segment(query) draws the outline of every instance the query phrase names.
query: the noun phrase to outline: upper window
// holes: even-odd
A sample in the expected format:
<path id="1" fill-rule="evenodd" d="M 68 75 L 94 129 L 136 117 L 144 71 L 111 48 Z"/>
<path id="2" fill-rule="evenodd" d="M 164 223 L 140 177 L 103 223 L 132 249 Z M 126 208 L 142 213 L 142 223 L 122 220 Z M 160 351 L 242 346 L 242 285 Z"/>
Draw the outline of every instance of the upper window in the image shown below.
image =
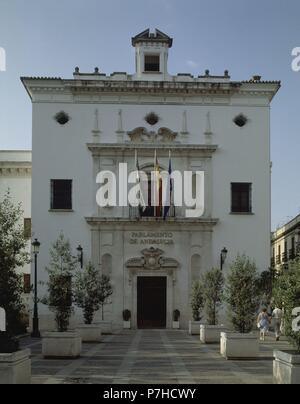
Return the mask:
<path id="1" fill-rule="evenodd" d="M 51 180 L 51 209 L 54 210 L 72 210 L 72 180 Z"/>
<path id="2" fill-rule="evenodd" d="M 234 213 L 252 213 L 252 184 L 250 183 L 232 183 L 231 186 L 231 212 Z"/>
<path id="3" fill-rule="evenodd" d="M 145 72 L 159 72 L 160 70 L 160 56 L 158 55 L 146 55 L 145 58 Z"/>

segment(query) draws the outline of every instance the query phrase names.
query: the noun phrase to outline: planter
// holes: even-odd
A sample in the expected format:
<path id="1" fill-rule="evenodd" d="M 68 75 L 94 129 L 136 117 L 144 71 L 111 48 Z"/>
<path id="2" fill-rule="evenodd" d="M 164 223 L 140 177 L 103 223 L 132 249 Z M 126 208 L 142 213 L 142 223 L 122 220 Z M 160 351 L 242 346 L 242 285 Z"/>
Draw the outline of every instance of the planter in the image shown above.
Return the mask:
<path id="1" fill-rule="evenodd" d="M 221 333 L 227 331 L 226 327 L 222 325 L 218 325 L 212 326 L 214 325 L 200 325 L 200 340 L 201 342 L 206 344 L 215 343 L 220 343 Z"/>
<path id="2" fill-rule="evenodd" d="M 273 374 L 274 384 L 291 384 L 289 385 L 296 384 L 300 384 L 300 355 L 293 352 L 274 351 Z"/>
<path id="3" fill-rule="evenodd" d="M 220 349 L 221 355 L 227 359 L 253 359 L 259 357 L 259 341 L 257 336 L 253 334 L 245 334 L 233 333 L 221 332 Z"/>
<path id="4" fill-rule="evenodd" d="M 45 333 L 42 342 L 42 354 L 44 358 L 77 358 L 81 355 L 82 341 L 79 332 L 75 331 L 69 331 L 67 332 L 51 332 Z"/>
<path id="5" fill-rule="evenodd" d="M 201 321 L 189 321 L 189 334 L 192 335 L 200 335 L 200 325 L 203 324 Z"/>
<path id="6" fill-rule="evenodd" d="M 123 328 L 126 329 L 131 329 L 131 322 L 129 321 L 123 321 Z"/>
<path id="7" fill-rule="evenodd" d="M 26 349 L 14 353 L 4 354 L 0 353 L 0 385 L 25 384 L 31 384 L 31 369 L 30 350 Z"/>
<path id="8" fill-rule="evenodd" d="M 178 321 L 173 321 L 172 326 L 173 329 L 180 329 L 180 322 Z"/>
<path id="9" fill-rule="evenodd" d="M 101 331 L 101 327 L 98 325 L 94 324 L 88 325 L 84 324 L 80 324 L 77 328 L 77 330 L 79 333 L 82 340 L 82 342 L 99 342 L 102 340 Z"/>
<path id="10" fill-rule="evenodd" d="M 102 321 L 98 321 L 94 323 L 101 328 L 102 334 L 112 334 L 113 332 L 112 326 L 112 322 L 110 321 L 100 320 Z"/>

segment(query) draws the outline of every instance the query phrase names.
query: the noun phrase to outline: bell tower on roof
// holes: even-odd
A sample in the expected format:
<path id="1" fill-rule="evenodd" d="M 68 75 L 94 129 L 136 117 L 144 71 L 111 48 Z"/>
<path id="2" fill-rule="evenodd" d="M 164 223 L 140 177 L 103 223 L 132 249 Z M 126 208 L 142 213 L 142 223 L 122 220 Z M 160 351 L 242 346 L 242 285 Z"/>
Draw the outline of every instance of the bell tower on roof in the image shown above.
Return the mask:
<path id="1" fill-rule="evenodd" d="M 132 38 L 132 46 L 134 46 L 136 50 L 136 73 L 135 78 L 138 80 L 142 80 L 161 81 L 169 78 L 168 71 L 168 54 L 169 48 L 171 48 L 173 43 L 173 39 L 157 29 L 152 33 L 148 29 Z"/>

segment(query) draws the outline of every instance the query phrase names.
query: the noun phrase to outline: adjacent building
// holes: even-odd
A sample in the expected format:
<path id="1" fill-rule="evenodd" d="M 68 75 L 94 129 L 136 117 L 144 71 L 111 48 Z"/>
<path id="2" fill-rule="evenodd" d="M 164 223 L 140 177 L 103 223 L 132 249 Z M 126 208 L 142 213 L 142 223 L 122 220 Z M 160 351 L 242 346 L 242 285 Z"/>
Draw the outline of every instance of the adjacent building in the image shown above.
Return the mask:
<path id="1" fill-rule="evenodd" d="M 300 251 L 300 215 L 297 215 L 296 217 L 283 226 L 278 229 L 272 233 L 271 250 L 271 267 L 273 268 L 278 272 L 284 268 L 288 266 L 288 263 L 296 258 Z"/>
<path id="2" fill-rule="evenodd" d="M 173 43 L 172 38 L 158 30 L 153 33 L 147 30 L 131 39 L 135 49 L 136 71 L 132 74 L 117 71 L 108 76 L 96 68 L 94 72 L 85 73 L 76 68 L 72 79 L 33 77 L 23 77 L 22 81 L 32 101 L 33 115 L 32 219 L 33 231 L 42 243 L 39 259 L 39 278 L 44 281 L 48 278 L 44 268 L 49 262 L 49 249 L 62 231 L 69 238 L 75 254 L 78 245 L 82 245 L 84 264 L 91 260 L 100 272 L 111 277 L 114 288 L 112 303 L 106 307 L 105 319 L 112 321 L 115 327 L 123 326 L 122 313 L 125 308 L 132 312 L 132 327 L 171 327 L 174 309 L 181 312 L 181 327 L 186 327 L 191 315 L 189 304 L 192 283 L 210 268 L 220 266 L 220 253 L 226 247 L 228 254 L 223 266 L 225 274 L 230 263 L 238 253 L 245 253 L 256 261 L 259 270 L 264 271 L 270 264 L 270 103 L 280 87 L 279 81 L 263 81 L 259 75 L 245 81 L 233 81 L 226 70 L 222 75 L 213 75 L 208 71 L 197 77 L 187 74 L 169 75 L 168 55 Z M 136 153 L 140 169 L 149 175 L 155 169 L 168 170 L 171 162 L 172 170 L 196 172 L 204 172 L 204 213 L 201 217 L 186 218 L 186 206 L 171 207 L 165 219 L 161 209 L 115 206 L 99 207 L 96 201 L 98 172 L 112 171 L 121 182 L 117 192 L 118 199 L 125 183 L 118 175 L 120 163 L 127 163 L 129 173 L 136 169 Z M 53 327 L 53 318 L 46 307 L 40 306 L 41 327 L 45 329 Z"/>
<path id="3" fill-rule="evenodd" d="M 16 204 L 20 204 L 23 212 L 22 219 L 24 227 L 25 236 L 28 240 L 28 245 L 27 249 L 30 253 L 31 235 L 31 151 L 4 151 L 0 151 L 0 199 L 9 191 L 13 201 Z M 17 270 L 23 275 L 24 283 L 24 294 L 25 302 L 28 306 L 31 289 L 31 282 L 30 278 L 31 268 L 29 264 Z"/>

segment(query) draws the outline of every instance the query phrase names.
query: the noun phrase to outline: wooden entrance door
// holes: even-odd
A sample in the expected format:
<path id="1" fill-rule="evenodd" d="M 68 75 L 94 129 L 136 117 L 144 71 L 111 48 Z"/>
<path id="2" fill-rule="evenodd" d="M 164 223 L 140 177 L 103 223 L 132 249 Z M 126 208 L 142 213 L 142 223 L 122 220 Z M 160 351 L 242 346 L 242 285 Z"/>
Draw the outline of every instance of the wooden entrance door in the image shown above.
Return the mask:
<path id="1" fill-rule="evenodd" d="M 167 291 L 167 277 L 137 277 L 137 316 L 138 328 L 166 328 Z"/>

